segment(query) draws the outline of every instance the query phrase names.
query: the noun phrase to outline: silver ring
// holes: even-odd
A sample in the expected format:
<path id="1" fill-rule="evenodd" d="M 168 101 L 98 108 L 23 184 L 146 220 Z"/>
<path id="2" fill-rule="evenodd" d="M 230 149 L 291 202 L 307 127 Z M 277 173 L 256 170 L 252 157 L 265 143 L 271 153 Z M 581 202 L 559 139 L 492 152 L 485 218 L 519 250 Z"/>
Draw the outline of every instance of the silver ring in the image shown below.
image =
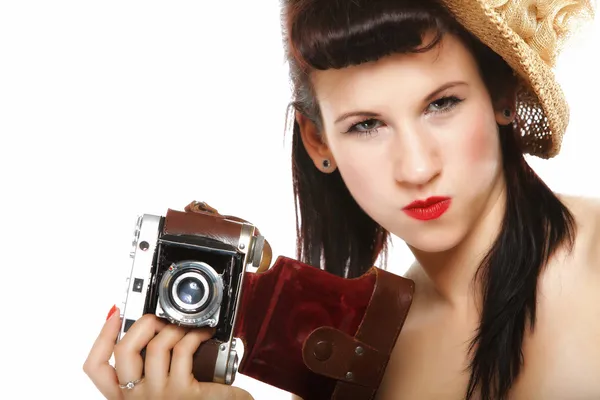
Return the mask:
<path id="1" fill-rule="evenodd" d="M 127 382 L 126 384 L 119 384 L 120 389 L 125 389 L 129 390 L 133 389 L 136 384 L 140 383 L 143 379 L 143 377 L 136 380 Z"/>

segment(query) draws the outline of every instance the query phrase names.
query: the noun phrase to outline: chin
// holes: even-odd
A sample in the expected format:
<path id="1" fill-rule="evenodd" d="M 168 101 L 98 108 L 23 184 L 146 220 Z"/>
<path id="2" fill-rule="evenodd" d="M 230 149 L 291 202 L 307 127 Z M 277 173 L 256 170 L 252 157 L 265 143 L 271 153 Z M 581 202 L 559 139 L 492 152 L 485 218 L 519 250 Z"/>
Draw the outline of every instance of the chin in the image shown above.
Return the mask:
<path id="1" fill-rule="evenodd" d="M 424 227 L 422 229 L 414 230 L 410 233 L 406 231 L 401 232 L 395 235 L 402 239 L 410 247 L 422 252 L 433 253 L 445 252 L 454 248 L 459 244 L 464 237 L 458 229 L 452 229 L 447 226 L 445 226 L 438 229 L 428 229 Z"/>

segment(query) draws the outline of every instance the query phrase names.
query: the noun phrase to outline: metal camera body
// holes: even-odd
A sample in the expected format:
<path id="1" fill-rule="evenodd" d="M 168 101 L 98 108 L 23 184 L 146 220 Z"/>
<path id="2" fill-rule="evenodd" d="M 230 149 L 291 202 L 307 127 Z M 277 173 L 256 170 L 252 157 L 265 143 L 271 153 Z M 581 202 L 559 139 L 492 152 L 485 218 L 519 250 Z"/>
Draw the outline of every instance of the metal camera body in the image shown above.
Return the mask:
<path id="1" fill-rule="evenodd" d="M 214 369 L 209 369 L 213 382 L 231 384 L 235 378 L 239 361 L 235 346 L 234 329 L 246 267 L 260 265 L 265 237 L 259 236 L 253 224 L 237 221 L 229 221 L 218 215 L 185 213 L 169 210 L 166 217 L 148 214 L 138 217 L 130 255 L 132 262 L 131 270 L 126 279 L 126 291 L 121 309 L 122 325 L 118 340 L 121 340 L 133 323 L 145 314 L 151 313 L 174 324 L 187 327 L 212 327 L 217 329 L 211 341 L 215 344 Z M 222 235 L 219 229 L 226 229 L 228 234 Z"/>

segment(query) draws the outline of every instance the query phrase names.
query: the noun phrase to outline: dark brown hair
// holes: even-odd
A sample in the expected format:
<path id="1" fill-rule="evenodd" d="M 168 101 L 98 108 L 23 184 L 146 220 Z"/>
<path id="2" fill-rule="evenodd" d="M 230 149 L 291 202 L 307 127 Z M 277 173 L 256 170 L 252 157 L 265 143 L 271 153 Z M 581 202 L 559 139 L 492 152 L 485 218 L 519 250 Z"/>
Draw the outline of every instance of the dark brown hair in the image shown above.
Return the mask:
<path id="1" fill-rule="evenodd" d="M 533 329 L 536 312 L 536 291 L 538 276 L 552 254 L 563 242 L 572 247 L 575 227 L 573 216 L 528 165 L 523 155 L 518 135 L 512 126 L 500 126 L 500 138 L 507 189 L 506 209 L 499 235 L 480 264 L 476 277 L 482 281 L 484 303 L 479 327 L 471 343 L 470 379 L 464 395 L 469 400 L 477 391 L 483 400 L 505 399 L 522 366 L 522 342 L 528 326 Z M 310 71 L 345 67 L 375 60 L 390 54 L 428 51 L 437 45 L 445 34 L 455 34 L 470 49 L 478 64 L 481 75 L 493 99 L 501 95 L 503 87 L 518 85 L 510 67 L 497 55 L 471 35 L 454 20 L 442 5 L 434 0 L 282 0 L 284 43 L 290 70 L 294 99 L 291 106 L 305 116 L 321 131 L 322 123 L 319 108 L 310 81 Z M 292 163 L 297 223 L 297 257 L 302 261 L 341 276 L 355 277 L 362 275 L 386 249 L 389 234 L 359 207 L 347 189 L 339 172 L 325 174 L 316 169 L 301 140 L 299 124 L 294 121 L 292 145 Z M 432 32 L 436 35 L 430 43 L 423 43 L 424 34 Z"/>

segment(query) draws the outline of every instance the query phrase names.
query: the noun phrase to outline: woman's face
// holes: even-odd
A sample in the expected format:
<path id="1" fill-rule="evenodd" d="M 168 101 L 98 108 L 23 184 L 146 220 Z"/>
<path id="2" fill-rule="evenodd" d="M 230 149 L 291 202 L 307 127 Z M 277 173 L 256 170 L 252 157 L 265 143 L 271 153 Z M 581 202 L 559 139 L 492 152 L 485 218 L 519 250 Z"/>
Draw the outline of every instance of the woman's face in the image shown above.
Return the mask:
<path id="1" fill-rule="evenodd" d="M 331 157 L 334 167 L 338 168 L 350 192 L 365 212 L 386 229 L 421 251 L 434 252 L 447 250 L 456 246 L 499 199 L 504 186 L 497 123 L 504 123 L 500 110 L 495 111 L 489 94 L 481 78 L 474 58 L 464 45 L 453 36 L 446 35 L 440 45 L 425 53 L 389 56 L 378 61 L 338 70 L 315 71 L 311 77 L 322 115 L 325 147 L 309 152 L 317 164 L 325 157 Z M 431 204 L 418 204 L 416 208 L 406 209 L 412 202 L 433 198 Z"/>

